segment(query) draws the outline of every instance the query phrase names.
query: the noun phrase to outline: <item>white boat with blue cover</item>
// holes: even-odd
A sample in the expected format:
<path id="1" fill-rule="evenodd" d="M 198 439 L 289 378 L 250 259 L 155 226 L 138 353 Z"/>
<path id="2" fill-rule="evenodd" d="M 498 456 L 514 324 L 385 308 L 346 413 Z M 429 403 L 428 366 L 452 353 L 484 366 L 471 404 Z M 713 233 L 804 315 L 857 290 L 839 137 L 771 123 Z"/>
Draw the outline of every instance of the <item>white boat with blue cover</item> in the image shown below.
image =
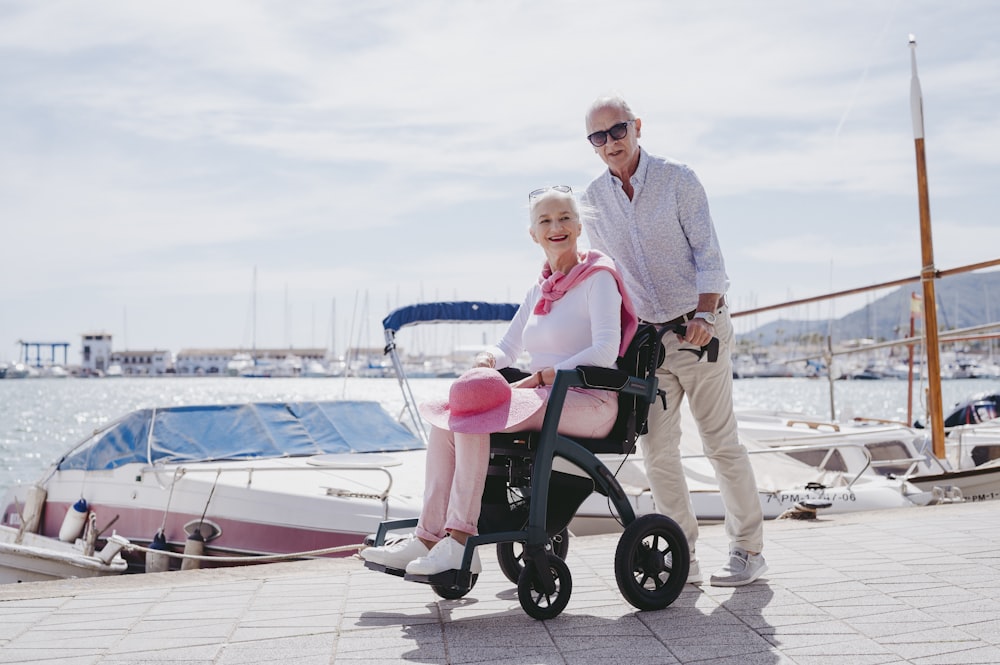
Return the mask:
<path id="1" fill-rule="evenodd" d="M 161 531 L 167 548 L 182 551 L 196 532 L 204 539 L 203 554 L 216 557 L 282 555 L 334 548 L 356 546 L 386 517 L 411 517 L 420 513 L 423 473 L 395 473 L 400 469 L 424 469 L 424 442 L 391 417 L 378 402 L 360 401 L 258 403 L 138 409 L 81 441 L 50 467 L 35 487 L 14 487 L 3 504 L 0 524 L 17 530 L 28 493 L 40 490 L 44 496 L 37 534 L 56 539 L 68 510 L 83 496 L 100 525 L 114 520 L 113 531 L 135 544 L 147 545 Z"/>

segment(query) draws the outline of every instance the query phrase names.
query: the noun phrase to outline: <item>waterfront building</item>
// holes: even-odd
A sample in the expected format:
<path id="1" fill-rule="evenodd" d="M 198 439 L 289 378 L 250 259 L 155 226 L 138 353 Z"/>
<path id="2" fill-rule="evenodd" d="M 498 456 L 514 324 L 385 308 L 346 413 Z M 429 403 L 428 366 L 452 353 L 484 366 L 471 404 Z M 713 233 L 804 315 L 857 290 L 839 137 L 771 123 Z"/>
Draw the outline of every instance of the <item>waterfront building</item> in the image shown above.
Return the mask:
<path id="1" fill-rule="evenodd" d="M 82 334 L 81 359 L 81 368 L 84 373 L 95 374 L 103 374 L 111 365 L 112 334 L 107 332 L 87 332 Z"/>
<path id="2" fill-rule="evenodd" d="M 167 350 L 125 350 L 112 352 L 111 357 L 111 364 L 120 366 L 122 375 L 129 376 L 160 376 L 173 371 L 172 353 Z"/>
<path id="3" fill-rule="evenodd" d="M 301 374 L 303 362 L 316 361 L 323 362 L 327 354 L 326 349 L 318 348 L 256 349 L 252 353 L 245 349 L 209 348 L 205 349 L 183 349 L 177 353 L 174 363 L 175 372 L 178 376 L 227 375 L 230 363 L 238 354 L 244 356 L 249 353 L 256 362 L 256 366 L 264 366 L 275 369 L 268 375 L 280 376 L 297 376 Z"/>

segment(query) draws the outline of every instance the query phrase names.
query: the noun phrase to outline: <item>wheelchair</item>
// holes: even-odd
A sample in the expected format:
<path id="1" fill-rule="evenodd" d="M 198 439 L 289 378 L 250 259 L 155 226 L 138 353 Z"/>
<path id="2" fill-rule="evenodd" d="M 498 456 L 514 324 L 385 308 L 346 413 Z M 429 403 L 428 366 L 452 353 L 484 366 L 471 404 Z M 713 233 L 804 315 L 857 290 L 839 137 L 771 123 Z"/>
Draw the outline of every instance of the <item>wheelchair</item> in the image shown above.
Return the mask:
<path id="1" fill-rule="evenodd" d="M 567 606 L 572 590 L 572 577 L 565 560 L 568 549 L 568 525 L 583 502 L 594 490 L 607 497 L 624 528 L 615 553 L 614 568 L 618 588 L 626 600 L 639 610 L 657 610 L 669 606 L 680 594 L 686 584 L 690 563 L 688 544 L 680 526 L 668 516 L 653 513 L 637 517 L 618 481 L 596 454 L 631 454 L 639 435 L 645 433 L 648 409 L 658 396 L 666 402 L 654 373 L 665 357 L 661 338 L 668 332 L 684 333 L 684 327 L 642 324 L 616 368 L 581 367 L 557 372 L 540 432 L 493 433 L 490 442 L 490 460 L 477 536 L 468 537 L 461 568 L 432 575 L 413 575 L 401 570 L 366 561 L 365 567 L 430 585 L 436 594 L 445 599 L 461 599 L 473 588 L 479 576 L 470 571 L 475 546 L 496 544 L 500 570 L 517 587 L 519 603 L 529 616 L 541 620 L 557 617 Z M 619 413 L 610 434 L 600 440 L 561 435 L 557 430 L 567 391 L 576 387 L 609 390 L 619 392 Z M 416 527 L 417 519 L 383 521 L 369 544 L 382 546 L 391 531 Z M 582 470 L 583 475 L 552 470 L 556 456 Z M 718 339 L 701 351 L 717 355 Z M 501 370 L 509 382 L 518 379 L 517 371 Z"/>

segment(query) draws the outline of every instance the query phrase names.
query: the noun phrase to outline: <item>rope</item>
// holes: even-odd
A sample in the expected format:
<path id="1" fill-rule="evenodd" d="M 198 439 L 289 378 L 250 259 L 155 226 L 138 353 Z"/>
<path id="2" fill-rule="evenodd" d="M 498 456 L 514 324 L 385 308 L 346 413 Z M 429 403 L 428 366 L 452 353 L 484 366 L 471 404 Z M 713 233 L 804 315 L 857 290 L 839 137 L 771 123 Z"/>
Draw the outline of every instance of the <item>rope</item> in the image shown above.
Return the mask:
<path id="1" fill-rule="evenodd" d="M 226 556 L 194 555 L 175 552 L 167 550 L 154 549 L 130 543 L 122 548 L 130 552 L 152 552 L 175 558 L 224 563 L 239 563 L 277 561 L 302 558 L 326 554 L 359 550 L 365 546 L 361 544 L 356 544 L 292 553 L 270 555 Z"/>

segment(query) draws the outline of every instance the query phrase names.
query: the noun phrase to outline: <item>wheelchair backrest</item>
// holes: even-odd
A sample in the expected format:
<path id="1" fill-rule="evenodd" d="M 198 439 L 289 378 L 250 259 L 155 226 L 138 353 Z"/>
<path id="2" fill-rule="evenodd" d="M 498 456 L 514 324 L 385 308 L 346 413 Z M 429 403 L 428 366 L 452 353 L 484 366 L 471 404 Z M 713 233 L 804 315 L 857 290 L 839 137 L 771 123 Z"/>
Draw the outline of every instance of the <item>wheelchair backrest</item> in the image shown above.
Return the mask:
<path id="1" fill-rule="evenodd" d="M 640 379 L 647 380 L 653 376 L 664 360 L 666 353 L 655 325 L 643 323 L 639 325 L 634 337 L 623 355 L 617 362 L 618 369 Z M 621 393 L 619 397 L 619 410 L 618 417 L 608 438 L 623 441 L 623 453 L 632 450 L 638 436 L 646 433 L 648 413 L 650 405 L 641 396 Z"/>

